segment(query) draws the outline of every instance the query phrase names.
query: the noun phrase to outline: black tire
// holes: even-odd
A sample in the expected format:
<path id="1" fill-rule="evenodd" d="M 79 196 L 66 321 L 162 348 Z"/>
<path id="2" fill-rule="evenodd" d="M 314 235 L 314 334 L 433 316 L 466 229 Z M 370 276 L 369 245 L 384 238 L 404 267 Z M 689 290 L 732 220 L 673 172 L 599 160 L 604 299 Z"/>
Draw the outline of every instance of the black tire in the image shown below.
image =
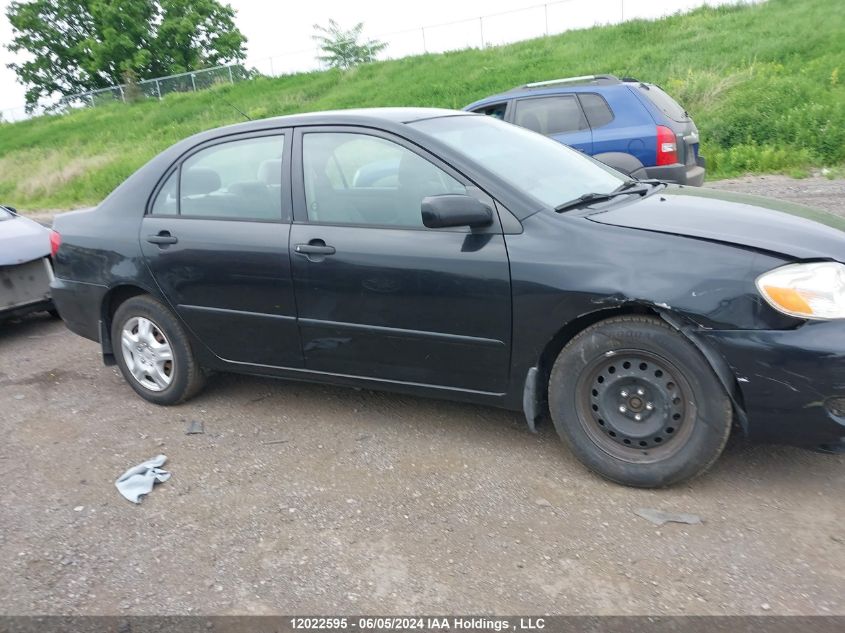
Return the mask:
<path id="1" fill-rule="evenodd" d="M 585 465 L 604 477 L 620 484 L 648 488 L 668 486 L 700 475 L 716 461 L 728 440 L 732 422 L 732 407 L 725 390 L 705 358 L 689 341 L 659 318 L 644 316 L 621 316 L 599 322 L 575 336 L 560 353 L 552 369 L 549 384 L 549 403 L 551 415 L 558 434 Z"/>
<path id="2" fill-rule="evenodd" d="M 138 295 L 130 298 L 120 305 L 113 316 L 111 329 L 112 345 L 116 361 L 125 380 L 141 397 L 150 402 L 161 405 L 174 405 L 185 401 L 197 394 L 204 387 L 205 377 L 204 372 L 197 362 L 184 328 L 167 307 L 149 295 Z M 170 345 L 172 359 L 167 377 L 170 383 L 165 386 L 152 385 L 152 380 L 144 380 L 144 384 L 133 375 L 124 352 L 122 338 L 123 328 L 135 320 L 143 318 L 152 323 L 155 334 Z"/>

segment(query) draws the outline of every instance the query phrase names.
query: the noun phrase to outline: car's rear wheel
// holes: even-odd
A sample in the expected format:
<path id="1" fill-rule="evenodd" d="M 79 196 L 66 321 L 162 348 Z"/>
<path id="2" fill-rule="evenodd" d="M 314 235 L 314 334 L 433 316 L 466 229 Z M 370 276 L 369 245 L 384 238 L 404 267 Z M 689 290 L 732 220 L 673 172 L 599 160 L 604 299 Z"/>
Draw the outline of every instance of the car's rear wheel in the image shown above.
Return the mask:
<path id="1" fill-rule="evenodd" d="M 670 485 L 701 474 L 719 457 L 729 436 L 732 419 L 731 403 L 716 375 L 698 350 L 680 334 L 658 318 L 643 316 L 621 316 L 597 323 L 579 334 L 561 351 L 553 367 L 549 383 L 549 406 L 557 432 L 582 462 L 601 475 L 618 483 L 641 487 L 656 487 Z"/>
<path id="2" fill-rule="evenodd" d="M 177 319 L 163 304 L 146 294 L 130 298 L 119 306 L 112 321 L 112 343 L 117 363 L 126 381 L 143 398 L 156 404 L 167 405 L 178 404 L 198 393 L 204 383 L 204 375 L 195 358 L 185 331 Z"/>

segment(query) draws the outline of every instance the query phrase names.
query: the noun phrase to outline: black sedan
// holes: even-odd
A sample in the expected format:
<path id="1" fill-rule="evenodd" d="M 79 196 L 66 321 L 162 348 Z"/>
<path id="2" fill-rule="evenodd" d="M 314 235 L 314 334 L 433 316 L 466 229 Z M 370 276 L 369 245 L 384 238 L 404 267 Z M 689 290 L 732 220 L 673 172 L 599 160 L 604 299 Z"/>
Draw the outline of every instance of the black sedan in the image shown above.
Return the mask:
<path id="1" fill-rule="evenodd" d="M 634 181 L 554 141 L 489 117 L 437 109 L 377 109 L 301 115 L 249 122 L 196 135 L 164 151 L 128 179 L 94 210 L 60 215 L 53 224 L 60 237 L 52 289 L 58 310 L 70 329 L 101 344 L 105 363 L 117 363 L 130 386 L 149 402 L 172 406 L 198 393 L 208 371 L 229 371 L 443 397 L 523 411 L 531 429 L 547 410 L 560 436 L 586 465 L 613 481 L 644 487 L 668 485 L 701 473 L 717 459 L 733 429 L 755 439 L 841 452 L 845 440 L 845 220 L 803 207 L 650 181 Z"/>

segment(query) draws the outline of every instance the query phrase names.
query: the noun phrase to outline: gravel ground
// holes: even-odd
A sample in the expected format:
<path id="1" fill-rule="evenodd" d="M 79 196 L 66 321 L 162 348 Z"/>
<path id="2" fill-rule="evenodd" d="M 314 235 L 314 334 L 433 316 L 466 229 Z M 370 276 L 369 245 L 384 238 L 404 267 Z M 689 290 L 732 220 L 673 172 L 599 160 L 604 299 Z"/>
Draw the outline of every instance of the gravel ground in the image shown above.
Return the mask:
<path id="1" fill-rule="evenodd" d="M 214 376 L 203 395 L 177 408 L 159 408 L 138 399 L 113 368 L 102 367 L 97 345 L 70 334 L 58 320 L 36 316 L 0 326 L 0 565 L 0 608 L 4 614 L 454 613 L 685 614 L 845 614 L 845 478 L 845 457 L 732 441 L 710 473 L 686 485 L 659 491 L 632 490 L 607 483 L 582 468 L 547 427 L 532 436 L 518 414 L 482 407 L 395 395 L 234 376 Z M 766 177 L 714 183 L 717 187 L 776 195 L 845 212 L 844 181 Z M 136 506 L 121 498 L 112 484 L 121 471 L 161 452 L 174 476 Z M 654 526 L 634 513 L 639 507 L 700 514 L 703 524 Z M 191 420 L 203 421 L 205 434 L 184 434 Z"/>
<path id="2" fill-rule="evenodd" d="M 705 183 L 708 187 L 783 199 L 819 208 L 845 216 L 845 179 L 831 179 L 817 175 L 802 179 L 797 179 L 779 175 L 764 175 L 762 176 L 746 176 L 741 178 L 716 181 Z"/>

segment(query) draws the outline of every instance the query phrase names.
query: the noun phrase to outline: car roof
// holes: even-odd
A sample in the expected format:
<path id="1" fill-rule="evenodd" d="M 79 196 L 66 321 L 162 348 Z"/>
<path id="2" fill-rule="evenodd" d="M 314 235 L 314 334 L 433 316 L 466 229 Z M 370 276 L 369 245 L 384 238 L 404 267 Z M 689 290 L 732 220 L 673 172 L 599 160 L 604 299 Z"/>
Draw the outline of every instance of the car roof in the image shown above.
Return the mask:
<path id="1" fill-rule="evenodd" d="M 383 107 L 381 108 L 364 108 L 309 112 L 246 121 L 203 131 L 186 138 L 167 149 L 161 155 L 179 154 L 187 148 L 206 141 L 230 135 L 253 132 L 258 132 L 286 127 L 328 125 L 364 126 L 395 130 L 404 124 L 422 120 L 447 116 L 480 116 L 476 113 L 439 108 L 405 107 Z"/>
<path id="2" fill-rule="evenodd" d="M 540 96 L 580 92 L 605 92 L 611 90 L 617 90 L 626 86 L 644 83 L 627 77 L 620 79 L 605 74 L 591 78 L 583 77 L 583 81 L 571 82 L 566 80 L 543 82 L 518 86 L 507 91 L 488 96 L 467 105 L 465 109 L 475 108 L 479 106 L 505 100 L 530 96 Z"/>
<path id="3" fill-rule="evenodd" d="M 458 110 L 453 110 L 442 108 L 402 107 L 381 107 L 379 108 L 364 108 L 348 109 L 302 113 L 262 119 L 240 123 L 215 129 L 216 133 L 224 129 L 228 133 L 245 132 L 269 128 L 308 125 L 376 124 L 391 123 L 398 124 L 415 122 L 421 120 L 446 116 L 464 116 L 473 114 Z"/>

